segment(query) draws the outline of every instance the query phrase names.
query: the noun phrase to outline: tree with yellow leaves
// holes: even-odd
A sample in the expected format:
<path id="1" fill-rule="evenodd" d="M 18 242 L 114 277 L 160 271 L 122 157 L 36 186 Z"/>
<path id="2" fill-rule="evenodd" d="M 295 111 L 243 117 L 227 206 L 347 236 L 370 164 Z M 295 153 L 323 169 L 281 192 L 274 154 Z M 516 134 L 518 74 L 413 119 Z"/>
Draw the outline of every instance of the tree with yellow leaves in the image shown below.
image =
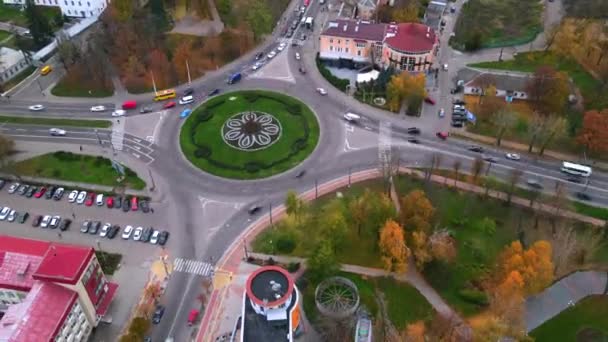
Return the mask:
<path id="1" fill-rule="evenodd" d="M 409 3 L 409 4 L 402 8 L 397 10 L 393 13 L 393 21 L 398 23 L 415 22 L 419 22 L 419 8 L 417 2 L 413 1 Z"/>
<path id="2" fill-rule="evenodd" d="M 423 269 L 425 264 L 431 261 L 433 258 L 430 248 L 430 246 L 427 235 L 424 231 L 420 230 L 412 232 L 411 239 L 411 247 L 412 253 L 414 257 L 416 265 L 419 270 Z"/>
<path id="3" fill-rule="evenodd" d="M 503 279 L 514 271 L 516 271 L 522 277 L 524 294 L 528 295 L 537 293 L 546 287 L 553 281 L 554 275 L 554 268 L 552 260 L 552 248 L 550 243 L 544 240 L 536 241 L 528 250 L 525 250 L 519 241 L 514 241 L 500 254 L 498 259 L 499 271 L 498 275 L 499 279 Z"/>
<path id="4" fill-rule="evenodd" d="M 518 326 L 522 324 L 524 305 L 524 280 L 521 274 L 517 271 L 512 271 L 492 290 L 490 298 L 490 308 L 493 314 L 511 326 Z"/>
<path id="5" fill-rule="evenodd" d="M 413 190 L 401 199 L 401 209 L 400 211 L 402 224 L 408 229 L 429 232 L 431 228 L 431 220 L 434 214 L 435 210 L 430 201 L 422 190 Z"/>
<path id="6" fill-rule="evenodd" d="M 405 330 L 401 332 L 402 341 L 407 342 L 425 342 L 426 330 L 424 321 L 419 320 L 413 323 L 407 325 Z"/>
<path id="7" fill-rule="evenodd" d="M 421 105 L 422 101 L 426 95 L 425 84 L 425 77 L 424 73 L 412 74 L 408 72 L 402 72 L 402 73 L 392 76 L 387 86 L 387 98 L 389 110 L 394 112 L 398 112 L 403 102 L 407 100 L 409 108 L 415 105 Z"/>
<path id="8" fill-rule="evenodd" d="M 407 261 L 410 255 L 410 252 L 405 243 L 404 232 L 403 228 L 396 222 L 392 220 L 388 220 L 380 232 L 379 248 L 382 256 L 381 258 L 385 268 L 387 271 L 403 273 L 407 270 Z"/>

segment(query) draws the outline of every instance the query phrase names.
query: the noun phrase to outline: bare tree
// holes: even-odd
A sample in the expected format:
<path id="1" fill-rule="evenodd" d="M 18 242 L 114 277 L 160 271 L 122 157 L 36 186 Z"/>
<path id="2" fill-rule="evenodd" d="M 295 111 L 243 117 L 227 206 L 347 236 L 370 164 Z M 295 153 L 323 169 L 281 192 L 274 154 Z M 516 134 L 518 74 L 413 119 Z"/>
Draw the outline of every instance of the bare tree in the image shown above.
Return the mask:
<path id="1" fill-rule="evenodd" d="M 484 160 L 480 157 L 476 157 L 474 161 L 473 160 L 472 168 L 473 180 L 476 182 L 483 169 L 485 165 L 485 164 Z"/>
<path id="2" fill-rule="evenodd" d="M 455 160 L 453 164 L 453 168 L 455 175 L 454 186 L 456 187 L 459 176 L 459 172 L 462 165 L 461 166 L 461 162 L 458 158 L 457 160 Z"/>
<path id="3" fill-rule="evenodd" d="M 0 135 L 0 164 L 3 169 L 7 168 L 10 162 L 10 155 L 14 152 L 15 148 L 15 144 L 13 140 L 8 137 L 4 135 Z"/>
<path id="4" fill-rule="evenodd" d="M 70 68 L 70 67 L 80 61 L 82 54 L 81 47 L 65 33 L 62 32 L 57 34 L 57 53 L 59 60 L 67 72 Z"/>
<path id="5" fill-rule="evenodd" d="M 552 257 L 554 266 L 554 270 L 556 277 L 566 274 L 571 268 L 574 261 L 575 253 L 580 247 L 580 243 L 575 228 L 570 225 L 566 225 L 565 221 L 560 221 L 558 228 L 552 236 L 550 241 L 552 246 Z"/>
<path id="6" fill-rule="evenodd" d="M 519 181 L 520 180 L 522 175 L 523 175 L 523 171 L 519 169 L 511 169 L 510 173 L 509 174 L 509 188 L 507 200 L 507 204 L 511 204 L 512 196 L 515 189 L 516 185 Z"/>
<path id="7" fill-rule="evenodd" d="M 515 113 L 514 113 L 509 110 L 505 109 L 501 109 L 493 115 L 493 121 L 494 125 L 497 129 L 496 145 L 500 147 L 503 136 L 508 130 L 512 128 L 516 121 L 516 117 Z"/>

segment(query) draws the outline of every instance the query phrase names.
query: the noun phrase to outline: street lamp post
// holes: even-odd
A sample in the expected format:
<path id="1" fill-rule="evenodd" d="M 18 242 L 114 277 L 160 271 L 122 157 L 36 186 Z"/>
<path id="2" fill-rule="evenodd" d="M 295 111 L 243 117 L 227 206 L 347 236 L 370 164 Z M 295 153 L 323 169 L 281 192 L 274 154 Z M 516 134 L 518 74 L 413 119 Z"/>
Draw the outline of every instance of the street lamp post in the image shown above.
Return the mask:
<path id="1" fill-rule="evenodd" d="M 272 203 L 269 203 L 269 215 L 270 225 L 273 226 L 272 208 Z"/>
<path id="2" fill-rule="evenodd" d="M 188 60 L 186 60 L 186 66 L 187 70 L 188 82 L 189 86 L 191 83 L 191 79 L 189 67 Z"/>

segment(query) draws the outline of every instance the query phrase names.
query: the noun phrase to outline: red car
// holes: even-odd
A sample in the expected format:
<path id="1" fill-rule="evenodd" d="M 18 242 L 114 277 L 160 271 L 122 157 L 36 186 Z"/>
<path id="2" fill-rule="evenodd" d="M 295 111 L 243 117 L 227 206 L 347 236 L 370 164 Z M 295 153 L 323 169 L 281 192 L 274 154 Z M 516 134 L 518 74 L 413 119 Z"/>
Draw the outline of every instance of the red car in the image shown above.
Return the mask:
<path id="1" fill-rule="evenodd" d="M 85 201 L 85 205 L 88 206 L 92 206 L 95 196 L 95 194 L 93 193 L 88 193 Z"/>
<path id="2" fill-rule="evenodd" d="M 176 102 L 172 101 L 171 101 L 169 102 L 168 102 L 163 105 L 163 109 L 167 109 L 172 108 L 176 106 Z"/>
<path id="3" fill-rule="evenodd" d="M 108 196 L 106 202 L 107 208 L 113 208 L 114 202 L 114 198 L 112 196 Z"/>
<path id="4" fill-rule="evenodd" d="M 435 100 L 433 100 L 432 98 L 428 97 L 427 97 L 423 100 L 427 103 L 432 104 L 430 105 L 435 105 Z"/>
<path id="5" fill-rule="evenodd" d="M 439 138 L 443 140 L 446 140 L 449 135 L 449 133 L 447 132 L 438 132 L 437 131 L 436 136 Z"/>
<path id="6" fill-rule="evenodd" d="M 188 325 L 191 326 L 194 324 L 198 316 L 199 312 L 199 311 L 194 309 L 190 311 L 188 318 Z"/>
<path id="7" fill-rule="evenodd" d="M 131 198 L 131 210 L 133 211 L 137 211 L 138 209 L 138 203 L 137 196 L 136 198 L 135 196 Z"/>
<path id="8" fill-rule="evenodd" d="M 44 194 L 46 192 L 46 188 L 45 187 L 41 187 L 34 195 L 35 198 L 41 198 Z"/>

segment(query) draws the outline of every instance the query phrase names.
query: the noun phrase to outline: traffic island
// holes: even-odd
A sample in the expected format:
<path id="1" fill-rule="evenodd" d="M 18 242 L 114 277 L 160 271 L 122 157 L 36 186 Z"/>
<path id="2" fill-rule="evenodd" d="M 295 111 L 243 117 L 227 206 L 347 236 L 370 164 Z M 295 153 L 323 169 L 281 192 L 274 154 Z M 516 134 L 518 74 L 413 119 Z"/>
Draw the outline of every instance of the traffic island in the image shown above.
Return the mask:
<path id="1" fill-rule="evenodd" d="M 256 179 L 268 177 L 288 170 L 296 166 L 313 152 L 319 139 L 319 124 L 311 109 L 299 100 L 278 93 L 265 91 L 241 91 L 226 94 L 212 99 L 196 110 L 190 115 L 182 127 L 180 137 L 180 143 L 182 151 L 188 160 L 195 166 L 204 171 L 217 176 L 235 179 Z"/>

